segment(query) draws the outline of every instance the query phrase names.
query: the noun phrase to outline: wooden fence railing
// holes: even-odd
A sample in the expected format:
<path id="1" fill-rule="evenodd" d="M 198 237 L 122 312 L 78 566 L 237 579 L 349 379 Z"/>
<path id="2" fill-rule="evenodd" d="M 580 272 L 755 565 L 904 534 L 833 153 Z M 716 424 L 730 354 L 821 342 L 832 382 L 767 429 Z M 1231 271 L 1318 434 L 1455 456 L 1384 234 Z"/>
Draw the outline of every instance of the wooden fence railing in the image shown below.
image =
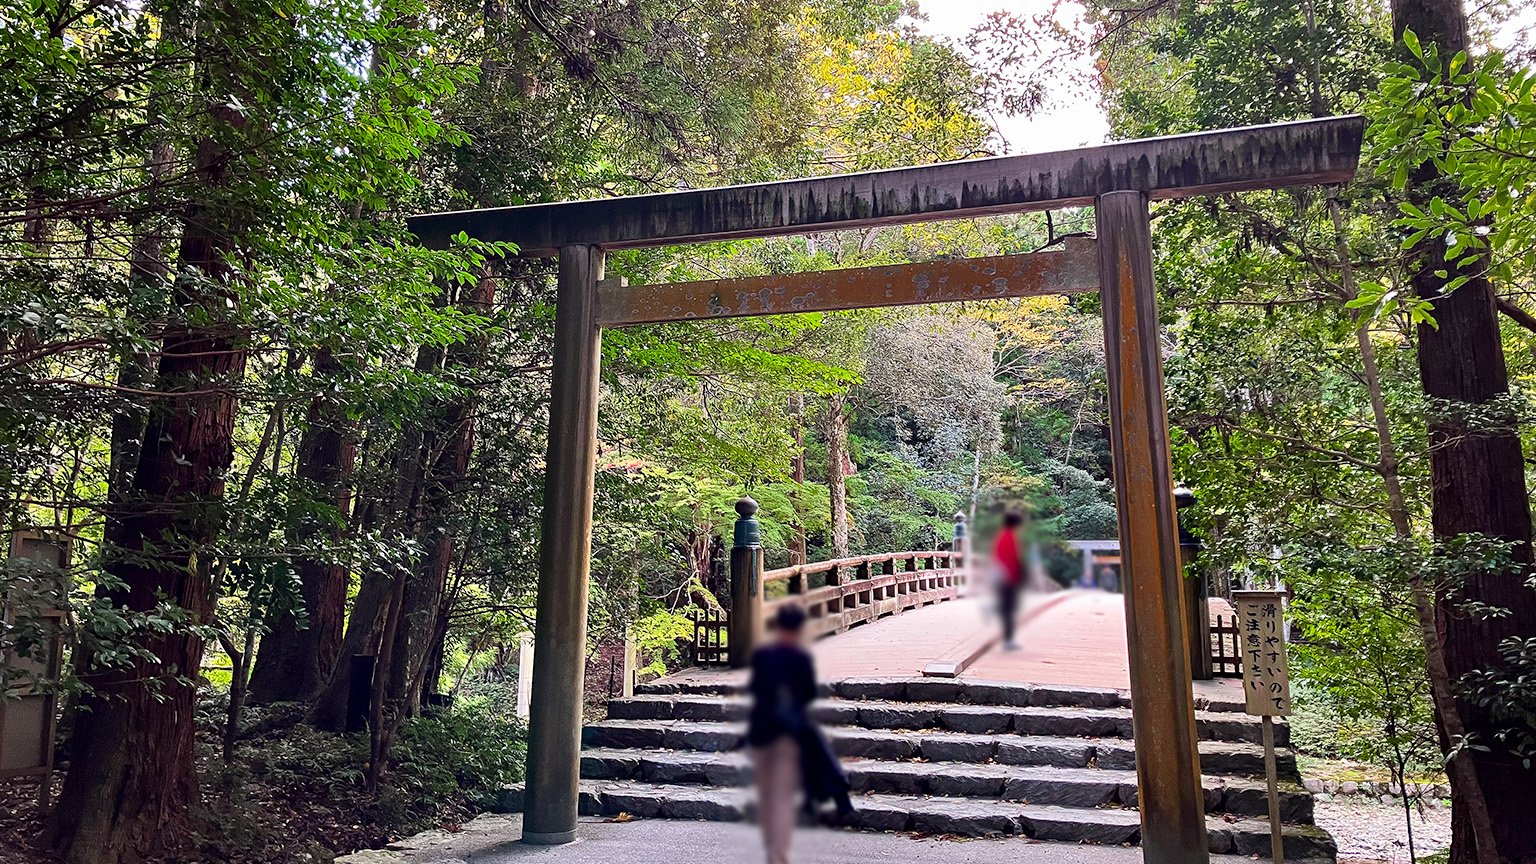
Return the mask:
<path id="1" fill-rule="evenodd" d="M 728 612 L 717 607 L 694 606 L 691 616 L 694 622 L 694 638 L 692 648 L 692 665 L 702 667 L 727 665 L 728 661 L 728 637 L 729 617 Z"/>
<path id="2" fill-rule="evenodd" d="M 1236 615 L 1228 616 L 1217 614 L 1210 631 L 1212 670 L 1214 676 L 1240 678 L 1242 674 L 1241 636 Z"/>
<path id="3" fill-rule="evenodd" d="M 697 623 L 694 651 L 696 661 L 711 665 L 725 663 L 738 668 L 747 665 L 753 649 L 763 641 L 766 621 L 780 604 L 798 601 L 808 613 L 807 634 L 811 637 L 843 632 L 854 625 L 961 596 L 965 578 L 963 555 L 949 550 L 879 553 L 764 571 L 756 502 L 744 497 L 736 503 L 737 517 L 731 554 L 731 608 L 723 627 L 718 619 Z M 768 585 L 784 584 L 784 593 L 769 599 Z M 956 540 L 963 541 L 966 529 L 957 513 Z M 723 647 L 718 639 L 722 629 L 726 638 Z"/>
<path id="4" fill-rule="evenodd" d="M 935 551 L 913 551 L 867 555 L 775 569 L 761 574 L 764 586 L 782 582 L 787 586 L 786 596 L 764 602 L 765 615 L 771 615 L 775 607 L 786 602 L 799 602 L 808 614 L 807 630 L 810 637 L 845 632 L 849 627 L 914 608 L 958 597 L 964 584 L 964 570 L 958 555 L 946 550 Z M 824 574 L 824 585 L 808 589 L 813 575 Z"/>

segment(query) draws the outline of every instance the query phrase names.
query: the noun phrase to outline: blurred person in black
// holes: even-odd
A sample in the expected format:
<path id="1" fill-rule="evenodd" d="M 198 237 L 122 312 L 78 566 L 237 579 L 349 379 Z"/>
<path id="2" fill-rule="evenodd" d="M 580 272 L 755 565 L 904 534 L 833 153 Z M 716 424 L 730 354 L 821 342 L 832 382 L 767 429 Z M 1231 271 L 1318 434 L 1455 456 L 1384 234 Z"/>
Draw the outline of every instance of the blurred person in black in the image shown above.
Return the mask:
<path id="1" fill-rule="evenodd" d="M 801 642 L 807 615 L 801 607 L 787 603 L 779 607 L 770 621 L 774 639 L 753 654 L 749 687 L 752 699 L 746 743 L 750 746 L 759 798 L 758 813 L 768 864 L 787 864 L 796 816 L 796 790 L 804 789 L 806 809 L 814 813 L 818 801 L 834 800 L 839 821 L 852 811 L 847 780 L 830 745 L 808 710 L 817 690 L 813 659 Z"/>

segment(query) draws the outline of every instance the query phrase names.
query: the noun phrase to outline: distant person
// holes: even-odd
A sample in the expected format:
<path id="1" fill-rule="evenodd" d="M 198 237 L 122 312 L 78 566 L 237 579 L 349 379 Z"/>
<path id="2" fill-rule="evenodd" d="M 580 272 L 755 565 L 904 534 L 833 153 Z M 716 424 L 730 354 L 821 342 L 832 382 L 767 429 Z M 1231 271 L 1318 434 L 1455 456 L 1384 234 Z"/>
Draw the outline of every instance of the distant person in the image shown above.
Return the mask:
<path id="1" fill-rule="evenodd" d="M 1119 577 L 1114 568 L 1104 564 L 1099 570 L 1097 580 L 1099 589 L 1110 592 L 1118 592 L 1119 588 Z"/>
<path id="2" fill-rule="evenodd" d="M 807 613 L 795 604 L 781 605 L 769 623 L 774 639 L 753 653 L 749 689 L 752 699 L 746 742 L 750 746 L 758 794 L 758 815 L 768 864 L 787 864 L 796 818 L 796 795 L 803 787 L 806 809 L 813 812 L 818 802 L 833 800 L 840 820 L 852 811 L 847 780 L 825 736 L 807 711 L 816 694 L 817 687 L 812 656 L 801 643 Z"/>
<path id="3" fill-rule="evenodd" d="M 994 542 L 993 557 L 998 569 L 997 582 L 999 614 L 1002 622 L 1004 650 L 1014 650 L 1018 647 L 1014 637 L 1020 596 L 1026 577 L 1026 560 L 1023 535 L 1024 516 L 1016 511 L 1010 511 L 1005 515 L 1004 526 Z"/>

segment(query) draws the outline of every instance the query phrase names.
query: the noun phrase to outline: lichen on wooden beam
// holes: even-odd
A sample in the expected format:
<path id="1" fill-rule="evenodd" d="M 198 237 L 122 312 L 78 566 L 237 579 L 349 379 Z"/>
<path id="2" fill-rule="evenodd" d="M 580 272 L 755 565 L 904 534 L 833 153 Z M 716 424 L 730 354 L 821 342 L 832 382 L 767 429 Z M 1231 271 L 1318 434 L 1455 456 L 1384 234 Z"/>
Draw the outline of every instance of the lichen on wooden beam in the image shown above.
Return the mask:
<path id="1" fill-rule="evenodd" d="M 1062 249 L 1015 255 L 847 269 L 657 285 L 627 286 L 614 282 L 599 287 L 599 322 L 604 328 L 673 321 L 851 309 L 1089 292 L 1098 290 L 1096 241 L 1086 237 L 1068 237 Z"/>
<path id="2" fill-rule="evenodd" d="M 426 245 L 441 248 L 460 231 L 480 240 L 516 243 L 524 256 L 552 256 L 562 245 L 587 244 L 609 249 L 673 245 L 1004 214 L 1092 204 L 1097 195 L 1118 190 L 1140 191 L 1157 200 L 1217 193 L 1347 181 L 1356 173 L 1365 122 L 1353 115 L 1129 141 L 1063 151 L 981 159 L 827 177 L 638 196 L 432 214 L 411 218 L 410 227 Z"/>

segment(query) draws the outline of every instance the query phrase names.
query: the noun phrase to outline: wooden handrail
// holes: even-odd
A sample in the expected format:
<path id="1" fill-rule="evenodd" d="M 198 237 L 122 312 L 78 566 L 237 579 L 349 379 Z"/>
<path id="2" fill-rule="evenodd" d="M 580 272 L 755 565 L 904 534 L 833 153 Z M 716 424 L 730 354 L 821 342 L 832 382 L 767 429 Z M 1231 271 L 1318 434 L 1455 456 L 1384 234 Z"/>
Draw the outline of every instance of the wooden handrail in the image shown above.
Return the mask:
<path id="1" fill-rule="evenodd" d="M 732 602 L 728 620 L 727 660 L 734 669 L 747 666 L 756 647 L 762 644 L 769 616 L 788 603 L 802 605 L 806 616 L 806 632 L 814 638 L 912 609 L 959 598 L 965 592 L 967 577 L 963 517 L 956 514 L 955 548 L 944 550 L 915 550 L 862 555 L 765 570 L 757 514 L 758 503 L 745 496 L 737 501 L 730 569 Z M 783 595 L 770 600 L 765 590 L 769 583 L 784 583 Z M 811 575 L 824 574 L 821 585 L 811 588 Z"/>
<path id="2" fill-rule="evenodd" d="M 782 581 L 801 576 L 827 572 L 837 569 L 902 560 L 930 560 L 938 558 L 948 559 L 956 553 L 948 550 L 927 550 L 873 554 L 784 567 L 765 571 L 762 576 L 764 582 Z"/>
<path id="3" fill-rule="evenodd" d="M 787 582 L 787 596 L 763 602 L 762 608 L 769 610 L 790 602 L 803 605 L 808 616 L 807 629 L 812 637 L 842 632 L 853 626 L 908 610 L 960 597 L 965 583 L 964 555 L 950 550 L 915 550 L 857 556 L 781 568 L 762 573 L 762 583 Z M 808 576 L 819 573 L 827 574 L 825 586 L 810 589 Z M 897 560 L 907 562 L 899 570 L 896 565 Z"/>

